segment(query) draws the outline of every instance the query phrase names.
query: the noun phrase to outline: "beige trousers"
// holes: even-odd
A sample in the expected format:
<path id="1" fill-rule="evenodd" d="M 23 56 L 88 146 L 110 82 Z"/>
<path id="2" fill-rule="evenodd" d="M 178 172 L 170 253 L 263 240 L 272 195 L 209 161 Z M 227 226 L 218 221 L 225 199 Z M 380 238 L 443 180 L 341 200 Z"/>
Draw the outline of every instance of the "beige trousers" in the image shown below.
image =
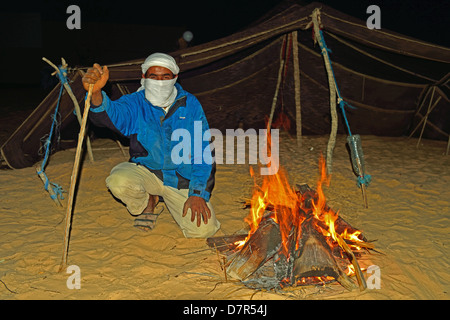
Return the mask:
<path id="1" fill-rule="evenodd" d="M 197 227 L 197 218 L 193 223 L 191 220 L 191 212 L 189 208 L 185 217 L 182 217 L 184 204 L 188 197 L 189 189 L 179 189 L 163 185 L 163 182 L 151 172 L 143 166 L 128 162 L 123 162 L 114 167 L 106 180 L 106 185 L 113 195 L 125 204 L 129 212 L 133 215 L 139 215 L 148 206 L 149 194 L 162 196 L 167 207 L 176 222 L 180 227 L 183 233 L 186 238 L 206 238 L 211 236 L 219 230 L 220 226 L 220 222 L 216 219 L 214 211 L 210 202 L 206 202 L 211 212 L 211 217 L 206 225 L 202 220 L 200 227 Z"/>

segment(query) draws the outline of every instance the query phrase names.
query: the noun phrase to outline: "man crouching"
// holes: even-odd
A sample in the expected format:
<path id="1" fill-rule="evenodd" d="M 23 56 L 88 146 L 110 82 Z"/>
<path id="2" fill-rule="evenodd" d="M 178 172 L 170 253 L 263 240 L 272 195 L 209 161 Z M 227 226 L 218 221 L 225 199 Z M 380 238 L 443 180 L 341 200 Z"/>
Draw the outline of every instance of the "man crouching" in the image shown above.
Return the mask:
<path id="1" fill-rule="evenodd" d="M 177 142 L 171 141 L 172 133 L 176 130 L 186 130 L 194 136 L 194 122 L 201 122 L 203 133 L 210 128 L 201 105 L 195 96 L 185 91 L 177 82 L 179 68 L 172 56 L 161 53 L 154 53 L 147 58 L 142 65 L 141 89 L 113 101 L 102 90 L 109 78 L 108 67 L 94 64 L 83 77 L 83 85 L 86 91 L 90 84 L 94 84 L 89 118 L 95 125 L 109 128 L 130 139 L 130 160 L 119 164 L 113 168 L 106 180 L 106 185 L 114 196 L 122 201 L 132 215 L 137 215 L 135 226 L 148 231 L 155 227 L 158 214 L 154 212 L 160 196 L 164 199 L 166 206 L 186 237 L 200 238 L 212 236 L 220 228 L 220 224 L 209 201 L 214 184 L 215 162 L 198 160 L 197 154 L 189 155 L 190 163 L 174 163 L 170 153 Z M 202 153 L 211 152 L 208 141 L 202 141 Z"/>

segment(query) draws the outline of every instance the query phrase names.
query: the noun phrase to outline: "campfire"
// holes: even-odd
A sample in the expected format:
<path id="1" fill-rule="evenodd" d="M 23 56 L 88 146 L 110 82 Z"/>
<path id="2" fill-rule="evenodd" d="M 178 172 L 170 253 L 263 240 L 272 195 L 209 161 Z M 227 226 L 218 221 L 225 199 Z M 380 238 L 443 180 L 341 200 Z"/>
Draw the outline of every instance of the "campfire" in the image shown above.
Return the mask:
<path id="1" fill-rule="evenodd" d="M 276 174 L 264 176 L 261 186 L 255 182 L 252 198 L 245 205 L 251 210 L 246 220 L 251 228 L 248 234 L 209 238 L 207 242 L 210 247 L 214 248 L 225 257 L 223 266 L 227 276 L 240 280 L 249 287 L 261 289 L 269 289 L 310 285 L 327 283 L 336 281 L 349 291 L 357 287 L 351 277 L 355 275 L 360 289 L 363 290 L 367 287 L 357 258 L 369 250 L 373 250 L 373 244 L 366 239 L 360 230 L 355 229 L 327 205 L 323 187 L 329 185 L 330 178 L 326 173 L 325 161 L 321 158 L 319 162 L 320 177 L 315 190 L 306 185 L 297 185 L 296 189 L 290 186 L 285 170 L 281 167 Z"/>

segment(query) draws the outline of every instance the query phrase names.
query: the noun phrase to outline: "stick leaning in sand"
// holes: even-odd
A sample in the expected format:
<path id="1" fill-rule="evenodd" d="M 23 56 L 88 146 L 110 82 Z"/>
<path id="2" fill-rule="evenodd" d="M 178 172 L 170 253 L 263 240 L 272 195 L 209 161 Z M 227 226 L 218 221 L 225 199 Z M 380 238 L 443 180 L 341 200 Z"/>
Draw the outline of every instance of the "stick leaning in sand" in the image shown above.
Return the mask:
<path id="1" fill-rule="evenodd" d="M 69 242 L 71 225 L 72 215 L 72 211 L 75 189 L 78 175 L 79 167 L 84 139 L 88 115 L 90 107 L 90 102 L 94 84 L 89 85 L 88 95 L 85 101 L 85 106 L 81 126 L 80 133 L 79 133 L 75 159 L 71 177 L 71 181 L 68 200 L 65 221 L 64 250 L 60 267 L 59 272 L 65 269 L 67 265 L 67 261 Z"/>
<path id="2" fill-rule="evenodd" d="M 75 113 L 79 123 L 81 127 L 82 122 L 81 113 L 78 102 L 70 86 L 67 82 L 61 81 L 61 83 L 72 100 L 75 109 Z M 86 141 L 88 154 L 91 161 L 94 162 L 94 158 L 92 150 L 91 142 L 89 136 L 88 136 Z M 51 75 L 55 75 L 60 72 L 59 68 L 49 60 L 43 56 L 42 60 L 46 62 L 56 70 Z M 64 58 L 61 58 L 62 62 L 62 66 L 63 68 L 67 68 L 68 66 Z M 63 76 L 66 76 L 65 72 Z"/>

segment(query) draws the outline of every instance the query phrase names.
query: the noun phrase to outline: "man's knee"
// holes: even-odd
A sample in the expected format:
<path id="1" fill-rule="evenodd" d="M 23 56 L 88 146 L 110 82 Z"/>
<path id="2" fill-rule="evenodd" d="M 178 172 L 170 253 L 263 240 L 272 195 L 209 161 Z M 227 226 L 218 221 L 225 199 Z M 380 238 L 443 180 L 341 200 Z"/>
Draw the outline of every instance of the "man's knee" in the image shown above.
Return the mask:
<path id="1" fill-rule="evenodd" d="M 135 192 L 144 192 L 143 188 L 139 186 L 140 185 L 126 174 L 125 170 L 119 170 L 113 172 L 107 177 L 105 182 L 107 187 L 113 194 L 117 196 L 124 192 L 134 191 Z"/>
<path id="2" fill-rule="evenodd" d="M 106 178 L 106 185 L 109 189 L 113 189 L 128 183 L 128 181 L 126 181 L 126 176 L 125 178 L 121 175 L 113 173 Z"/>

